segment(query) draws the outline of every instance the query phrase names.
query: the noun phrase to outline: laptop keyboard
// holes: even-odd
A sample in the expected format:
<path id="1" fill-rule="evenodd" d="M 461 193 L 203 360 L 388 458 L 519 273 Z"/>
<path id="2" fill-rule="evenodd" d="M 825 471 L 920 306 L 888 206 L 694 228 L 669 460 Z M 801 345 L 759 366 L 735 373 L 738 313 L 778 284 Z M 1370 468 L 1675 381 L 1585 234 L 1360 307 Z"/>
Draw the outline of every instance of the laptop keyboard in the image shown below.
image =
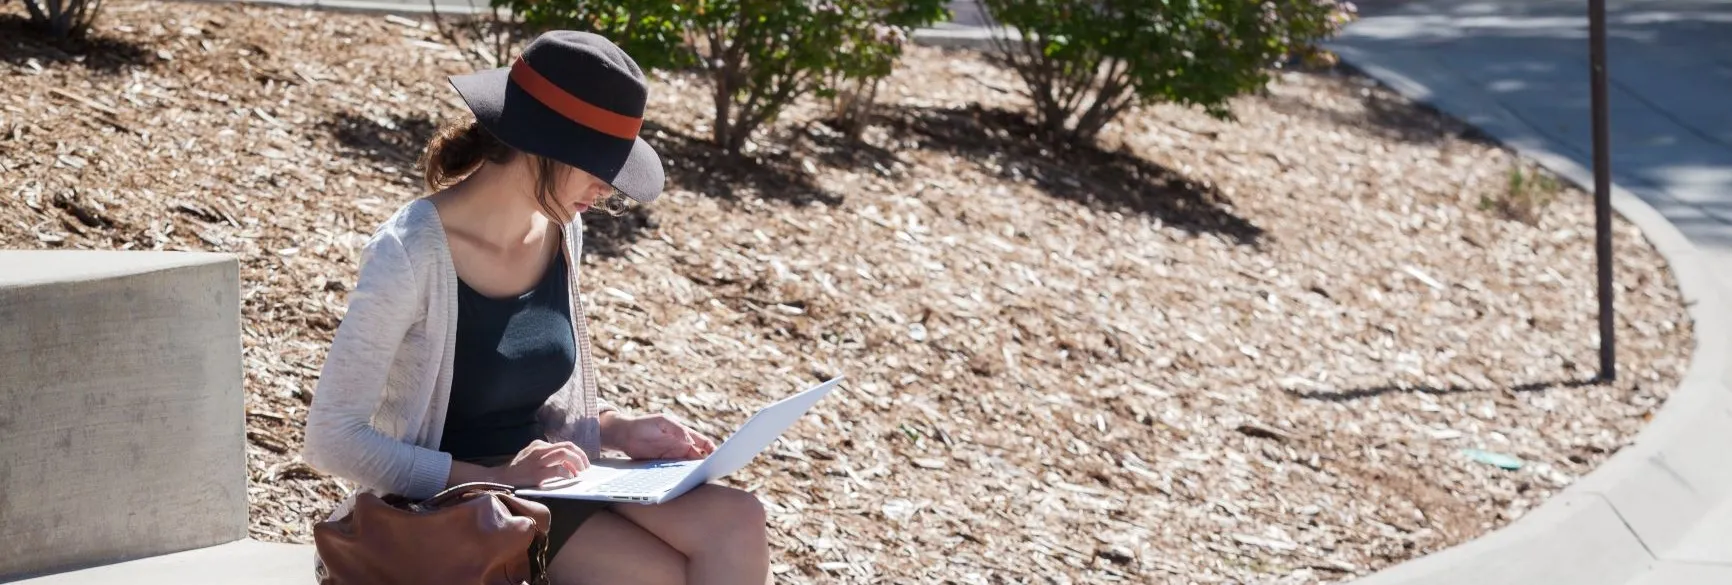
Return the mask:
<path id="1" fill-rule="evenodd" d="M 685 465 L 647 468 L 624 474 L 596 486 L 593 491 L 597 493 L 610 494 L 632 494 L 661 492 L 671 488 L 681 480 L 692 467 Z"/>

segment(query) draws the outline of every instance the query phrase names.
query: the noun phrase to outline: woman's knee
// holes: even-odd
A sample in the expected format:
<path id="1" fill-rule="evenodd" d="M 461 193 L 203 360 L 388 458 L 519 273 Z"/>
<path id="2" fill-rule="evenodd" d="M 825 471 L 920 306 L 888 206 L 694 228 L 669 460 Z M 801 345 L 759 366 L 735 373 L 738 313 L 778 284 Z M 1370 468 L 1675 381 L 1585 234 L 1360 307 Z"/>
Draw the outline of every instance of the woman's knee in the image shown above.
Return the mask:
<path id="1" fill-rule="evenodd" d="M 715 523 L 728 529 L 762 534 L 766 531 L 767 513 L 761 500 L 749 492 L 725 486 L 710 485 L 702 488 L 706 502 L 706 514 L 711 516 Z"/>
<path id="2" fill-rule="evenodd" d="M 609 512 L 599 512 L 589 518 L 552 558 L 549 574 L 552 585 L 684 585 L 687 581 L 686 569 L 687 558 L 663 541 L 632 522 Z"/>
<path id="3" fill-rule="evenodd" d="M 767 547 L 766 513 L 763 504 L 752 494 L 737 489 L 714 485 L 705 485 L 665 504 L 641 507 L 624 506 L 615 510 L 686 555 L 731 554 Z"/>

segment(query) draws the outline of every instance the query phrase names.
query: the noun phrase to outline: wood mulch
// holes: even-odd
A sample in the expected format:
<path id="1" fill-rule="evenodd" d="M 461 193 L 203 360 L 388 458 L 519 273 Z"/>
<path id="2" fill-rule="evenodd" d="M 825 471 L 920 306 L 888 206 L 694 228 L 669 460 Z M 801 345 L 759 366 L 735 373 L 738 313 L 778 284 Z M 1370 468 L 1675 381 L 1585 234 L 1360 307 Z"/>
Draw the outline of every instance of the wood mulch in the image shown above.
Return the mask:
<path id="1" fill-rule="evenodd" d="M 1030 142 L 1015 78 L 971 53 L 916 48 L 882 93 L 886 102 L 858 145 L 826 126 L 824 105 L 806 102 L 784 116 L 744 163 L 726 162 L 705 144 L 708 92 L 697 77 L 656 75 L 649 137 L 669 163 L 671 191 L 654 205 L 592 219 L 584 273 L 605 394 L 635 411 L 676 413 L 718 437 L 762 404 L 835 373 L 851 381 L 731 483 L 755 491 L 767 503 L 780 582 L 1306 583 L 1345 580 L 1473 538 L 1517 518 L 1629 443 L 1679 380 L 1691 349 L 1691 327 L 1667 267 L 1629 223 L 1617 225 L 1619 382 L 1597 383 L 1592 208 L 1581 192 L 1514 189 L 1511 174 L 1535 172 L 1508 152 L 1357 77 L 1329 70 L 1279 74 L 1268 93 L 1235 101 L 1236 123 L 1170 105 L 1138 110 L 1107 132 L 1098 151 L 1051 153 Z M 468 67 L 428 26 L 401 18 L 269 8 L 122 0 L 110 4 L 93 40 L 60 47 L 24 31 L 16 3 L 0 10 L 0 247 L 205 250 L 235 253 L 241 260 L 252 536 L 309 543 L 309 526 L 330 511 L 342 489 L 296 457 L 314 384 L 355 274 L 357 248 L 385 216 L 421 193 L 413 162 L 431 130 L 461 111 L 443 77 Z M 1468 447 L 1519 457 L 1514 471 L 1470 458 Z"/>

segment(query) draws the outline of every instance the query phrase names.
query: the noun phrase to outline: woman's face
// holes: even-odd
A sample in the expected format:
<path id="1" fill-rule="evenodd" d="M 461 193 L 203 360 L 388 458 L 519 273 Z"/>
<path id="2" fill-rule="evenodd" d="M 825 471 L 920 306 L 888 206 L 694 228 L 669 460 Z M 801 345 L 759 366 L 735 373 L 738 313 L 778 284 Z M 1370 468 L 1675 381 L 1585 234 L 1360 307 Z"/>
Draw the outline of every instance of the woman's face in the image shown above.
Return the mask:
<path id="1" fill-rule="evenodd" d="M 567 168 L 556 197 L 561 210 L 571 213 L 573 217 L 599 204 L 614 194 L 614 188 L 604 181 L 581 169 Z"/>

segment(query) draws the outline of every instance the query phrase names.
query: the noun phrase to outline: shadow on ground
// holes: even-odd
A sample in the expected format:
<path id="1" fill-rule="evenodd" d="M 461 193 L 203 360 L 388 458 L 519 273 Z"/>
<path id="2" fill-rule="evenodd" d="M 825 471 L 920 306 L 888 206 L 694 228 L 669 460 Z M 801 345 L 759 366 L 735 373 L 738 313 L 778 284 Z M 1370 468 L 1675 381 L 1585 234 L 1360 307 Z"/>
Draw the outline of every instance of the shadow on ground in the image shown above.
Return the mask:
<path id="1" fill-rule="evenodd" d="M 1518 393 L 1543 391 L 1560 388 L 1571 389 L 1597 385 L 1604 383 L 1600 380 L 1591 378 L 1584 380 L 1562 380 L 1528 383 L 1505 387 L 1484 387 L 1453 385 L 1441 387 L 1418 385 L 1385 385 L 1337 391 L 1323 390 L 1308 390 L 1286 389 L 1287 393 L 1297 398 L 1317 400 L 1329 402 L 1351 402 L 1391 394 L 1413 394 L 1448 395 L 1470 393 L 1480 393 L 1489 394 L 1505 392 Z"/>
<path id="2" fill-rule="evenodd" d="M 655 230 L 659 225 L 648 209 L 641 205 L 633 203 L 617 216 L 597 212 L 586 214 L 583 219 L 584 230 L 583 247 L 583 255 L 606 259 L 623 257 L 633 244 L 641 239 L 646 232 Z"/>
<path id="3" fill-rule="evenodd" d="M 58 39 L 34 26 L 24 14 L 0 14 L 0 62 L 27 68 L 32 60 L 45 69 L 68 63 L 102 73 L 112 73 L 135 67 L 147 66 L 155 62 L 157 58 L 140 44 L 102 34 L 91 34 L 76 38 Z"/>
<path id="4" fill-rule="evenodd" d="M 825 119 L 808 123 L 802 128 L 803 138 L 812 154 L 827 166 L 858 171 L 873 171 L 890 176 L 902 161 L 895 153 L 887 149 L 847 135 L 841 123 L 834 119 Z"/>
<path id="5" fill-rule="evenodd" d="M 1036 135 L 1035 125 L 1022 113 L 972 106 L 964 108 L 904 108 L 886 111 L 877 122 L 905 138 L 918 138 L 924 148 L 940 149 L 999 167 L 1001 176 L 1030 176 L 1043 191 L 1055 197 L 1076 201 L 1106 211 L 1144 214 L 1161 220 L 1166 225 L 1189 232 L 1215 234 L 1241 245 L 1257 245 L 1265 230 L 1232 212 L 1228 198 L 1171 170 L 1124 151 L 1108 152 L 1090 146 L 1055 152 L 1026 137 Z"/>
<path id="6" fill-rule="evenodd" d="M 328 133 L 345 147 L 374 161 L 410 168 L 417 163 L 423 149 L 438 128 L 437 123 L 425 115 L 397 116 L 386 118 L 372 118 L 350 112 L 343 112 L 317 125 L 320 129 Z"/>
<path id="7" fill-rule="evenodd" d="M 795 157 L 781 156 L 729 156 L 711 142 L 646 120 L 642 134 L 656 150 L 663 161 L 670 187 L 676 185 L 703 195 L 733 201 L 749 195 L 799 206 L 817 204 L 833 206 L 841 202 L 840 195 L 823 190 L 795 161 Z"/>
<path id="8" fill-rule="evenodd" d="M 1266 96 L 1265 101 L 1276 111 L 1288 115 L 1323 121 L 1333 125 L 1361 127 L 1380 137 L 1418 144 L 1436 144 L 1451 139 L 1459 139 L 1486 145 L 1497 145 L 1494 140 L 1476 128 L 1455 120 L 1427 104 L 1410 102 L 1391 91 L 1365 91 L 1354 97 L 1364 112 L 1345 112 L 1323 107 L 1301 96 Z M 1346 78 L 1356 85 L 1369 90 L 1373 88 L 1385 89 L 1379 82 L 1344 64 L 1333 67 L 1301 68 L 1297 74 L 1334 78 Z"/>

